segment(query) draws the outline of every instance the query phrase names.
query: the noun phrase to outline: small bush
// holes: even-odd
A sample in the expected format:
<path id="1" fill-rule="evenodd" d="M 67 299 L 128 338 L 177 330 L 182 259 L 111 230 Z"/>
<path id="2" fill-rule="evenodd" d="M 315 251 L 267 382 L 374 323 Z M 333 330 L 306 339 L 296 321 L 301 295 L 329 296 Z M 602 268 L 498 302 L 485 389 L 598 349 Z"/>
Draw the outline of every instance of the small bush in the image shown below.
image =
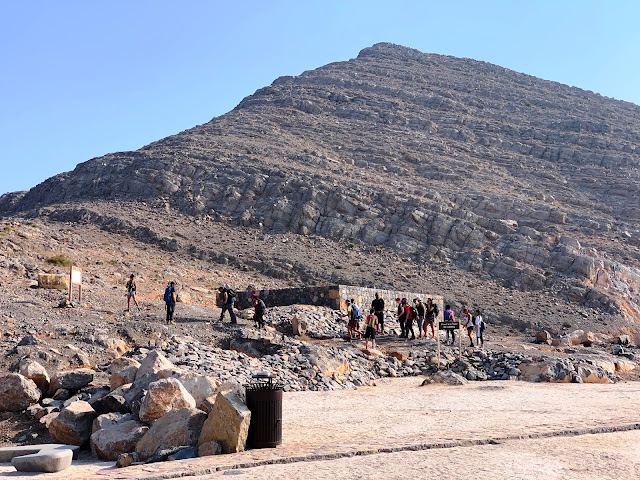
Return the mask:
<path id="1" fill-rule="evenodd" d="M 59 254 L 54 256 L 47 259 L 46 258 L 46 263 L 57 266 L 64 267 L 70 267 L 73 265 L 73 261 L 69 258 L 63 254 Z"/>

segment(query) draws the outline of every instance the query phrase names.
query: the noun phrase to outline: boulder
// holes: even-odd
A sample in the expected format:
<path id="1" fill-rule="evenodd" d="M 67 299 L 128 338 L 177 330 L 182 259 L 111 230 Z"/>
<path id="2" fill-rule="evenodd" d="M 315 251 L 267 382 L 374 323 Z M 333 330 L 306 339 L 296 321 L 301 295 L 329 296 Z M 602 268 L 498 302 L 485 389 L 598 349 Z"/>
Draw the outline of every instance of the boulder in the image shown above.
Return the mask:
<path id="1" fill-rule="evenodd" d="M 552 342 L 552 337 L 549 331 L 544 330 L 536 333 L 536 343 L 541 343 L 550 345 Z"/>
<path id="2" fill-rule="evenodd" d="M 218 455 L 222 453 L 222 445 L 217 441 L 210 441 L 202 444 L 198 446 L 197 455 L 200 457 L 207 456 Z"/>
<path id="3" fill-rule="evenodd" d="M 132 414 L 124 414 L 113 412 L 112 413 L 102 414 L 95 418 L 92 424 L 92 434 L 102 429 L 110 428 L 117 425 L 133 420 L 137 420 L 136 416 Z"/>
<path id="4" fill-rule="evenodd" d="M 117 372 L 128 366 L 134 366 L 139 369 L 141 363 L 134 359 L 126 357 L 118 357 L 112 361 L 107 369 L 107 374 L 112 374 Z"/>
<path id="5" fill-rule="evenodd" d="M 142 460 L 146 460 L 162 450 L 169 448 L 183 446 L 196 446 L 202 428 L 207 416 L 204 412 L 193 408 L 184 408 L 177 410 L 172 410 L 154 422 L 136 446 L 136 451 Z"/>
<path id="6" fill-rule="evenodd" d="M 625 334 L 626 335 L 619 335 L 616 339 L 616 343 L 619 345 L 625 346 L 629 346 L 631 344 L 631 340 L 630 336 Z"/>
<path id="7" fill-rule="evenodd" d="M 118 456 L 116 460 L 116 467 L 120 468 L 129 467 L 134 463 L 138 463 L 140 461 L 139 456 L 135 451 L 130 453 L 124 453 Z"/>
<path id="8" fill-rule="evenodd" d="M 11 411 L 18 412 L 26 409 L 32 404 L 36 403 L 40 398 L 41 392 L 37 387 L 33 380 L 31 380 L 22 375 L 15 373 L 0 375 L 0 411 Z"/>
<path id="9" fill-rule="evenodd" d="M 129 365 L 124 367 L 115 373 L 110 376 L 110 388 L 114 390 L 123 385 L 132 383 L 135 379 L 138 369 L 139 368 L 133 365 Z"/>
<path id="10" fill-rule="evenodd" d="M 39 424 L 43 427 L 49 429 L 52 422 L 58 417 L 60 412 L 58 411 L 53 411 L 53 412 L 45 414 L 45 415 L 39 418 Z"/>
<path id="11" fill-rule="evenodd" d="M 133 419 L 97 430 L 91 435 L 90 440 L 92 452 L 99 458 L 103 460 L 116 460 L 121 454 L 133 452 L 137 444 L 148 430 L 148 427 L 137 420 Z"/>
<path id="12" fill-rule="evenodd" d="M 426 385 L 434 383 L 439 383 L 451 385 L 463 385 L 468 384 L 468 380 L 461 375 L 450 370 L 445 370 L 443 371 L 439 371 L 432 375 L 428 377 L 423 381 L 422 385 Z"/>
<path id="13" fill-rule="evenodd" d="M 124 396 L 111 393 L 107 395 L 94 402 L 90 402 L 92 406 L 98 415 L 106 414 L 110 412 L 123 413 L 127 413 L 129 409 L 126 403 Z"/>
<path id="14" fill-rule="evenodd" d="M 175 368 L 162 370 L 157 373 L 160 378 L 173 378 L 179 380 L 187 391 L 189 392 L 196 402 L 196 407 L 204 410 L 207 398 L 215 395 L 219 390 L 219 383 L 216 378 L 205 376 L 187 370 Z"/>
<path id="15" fill-rule="evenodd" d="M 68 290 L 69 286 L 69 275 L 65 274 L 38 274 L 38 288 L 53 289 Z"/>
<path id="16" fill-rule="evenodd" d="M 339 376 L 349 371 L 349 364 L 346 360 L 337 358 L 329 354 L 326 350 L 315 345 L 309 345 L 307 344 L 300 347 L 300 351 L 307 359 L 311 365 L 316 367 L 323 377 L 330 377 L 335 374 Z"/>
<path id="17" fill-rule="evenodd" d="M 75 401 L 61 411 L 57 417 L 50 424 L 49 431 L 53 439 L 61 443 L 81 446 L 89 440 L 92 432 L 92 423 L 97 414 L 87 401 Z"/>
<path id="18" fill-rule="evenodd" d="M 403 362 L 409 358 L 409 354 L 404 352 L 394 351 L 392 351 L 388 353 L 388 355 L 397 359 L 401 362 Z"/>
<path id="19" fill-rule="evenodd" d="M 140 420 L 147 422 L 153 422 L 171 410 L 185 408 L 196 408 L 196 402 L 179 380 L 172 378 L 165 378 L 149 384 L 149 390 L 142 400 L 140 407 L 139 416 Z"/>
<path id="20" fill-rule="evenodd" d="M 305 318 L 299 314 L 295 314 L 291 319 L 291 321 L 293 332 L 293 334 L 298 336 L 303 335 L 307 332 L 308 324 Z"/>
<path id="21" fill-rule="evenodd" d="M 53 393 L 60 389 L 64 389 L 72 391 L 80 389 L 90 384 L 93 380 L 95 372 L 93 370 L 86 368 L 80 368 L 80 369 L 58 372 L 53 378 L 50 383 L 49 392 Z"/>
<path id="22" fill-rule="evenodd" d="M 604 384 L 612 383 L 608 376 L 606 371 L 601 367 L 594 366 L 590 365 L 579 365 L 576 369 L 577 376 L 578 376 L 582 379 L 582 383 L 606 383 Z"/>
<path id="23" fill-rule="evenodd" d="M 144 391 L 148 389 L 150 384 L 160 379 L 158 372 L 165 369 L 174 368 L 174 365 L 168 360 L 164 356 L 161 352 L 154 350 L 147 354 L 141 363 L 136 373 L 135 379 L 132 383 L 130 388 L 125 395 L 128 404 L 135 410 L 133 403 L 141 399 Z"/>
<path id="24" fill-rule="evenodd" d="M 198 442 L 199 446 L 212 441 L 217 441 L 221 443 L 223 453 L 233 453 L 245 450 L 246 443 L 251 417 L 251 413 L 247 406 L 243 403 L 239 396 L 232 392 L 218 393 L 214 406 L 204 424 Z"/>
<path id="25" fill-rule="evenodd" d="M 617 359 L 615 363 L 615 369 L 617 373 L 629 373 L 635 369 L 637 365 L 633 362 L 629 360 L 623 359 Z"/>

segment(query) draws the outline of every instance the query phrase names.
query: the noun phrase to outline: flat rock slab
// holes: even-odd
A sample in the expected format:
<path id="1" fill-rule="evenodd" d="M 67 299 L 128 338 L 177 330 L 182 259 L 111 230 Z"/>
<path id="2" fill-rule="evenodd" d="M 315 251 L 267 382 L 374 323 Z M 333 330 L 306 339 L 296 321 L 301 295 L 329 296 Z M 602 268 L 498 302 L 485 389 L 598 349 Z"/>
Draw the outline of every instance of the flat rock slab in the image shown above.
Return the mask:
<path id="1" fill-rule="evenodd" d="M 4 463 L 9 462 L 15 467 L 17 471 L 30 472 L 44 472 L 51 473 L 61 471 L 67 468 L 71 465 L 73 459 L 77 459 L 78 453 L 80 447 L 60 444 L 43 444 L 36 445 L 9 447 L 0 448 L 0 462 Z"/>

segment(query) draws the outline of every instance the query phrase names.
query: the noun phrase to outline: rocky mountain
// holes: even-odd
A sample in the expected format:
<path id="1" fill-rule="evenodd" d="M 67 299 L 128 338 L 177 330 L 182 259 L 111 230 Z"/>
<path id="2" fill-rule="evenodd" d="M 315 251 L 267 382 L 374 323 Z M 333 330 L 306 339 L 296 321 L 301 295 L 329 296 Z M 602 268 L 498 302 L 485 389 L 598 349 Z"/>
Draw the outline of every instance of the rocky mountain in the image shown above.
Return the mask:
<path id="1" fill-rule="evenodd" d="M 294 77 L 282 77 L 244 99 L 234 110 L 207 123 L 153 143 L 133 152 L 119 152 L 90 160 L 27 191 L 0 196 L 1 217 L 44 215 L 53 220 L 91 223 L 121 233 L 147 237 L 168 250 L 179 248 L 180 239 L 140 220 L 137 224 L 127 221 L 128 211 L 116 207 L 123 202 L 143 202 L 150 210 L 174 212 L 196 219 L 208 219 L 272 234 L 284 233 L 317 236 L 352 245 L 381 247 L 410 257 L 413 266 L 437 263 L 441 269 L 468 272 L 522 290 L 545 290 L 598 311 L 624 315 L 631 322 L 640 321 L 640 106 L 477 61 L 425 53 L 384 42 L 362 50 L 356 59 L 330 64 Z M 110 205 L 107 210 L 86 207 L 86 203 Z"/>

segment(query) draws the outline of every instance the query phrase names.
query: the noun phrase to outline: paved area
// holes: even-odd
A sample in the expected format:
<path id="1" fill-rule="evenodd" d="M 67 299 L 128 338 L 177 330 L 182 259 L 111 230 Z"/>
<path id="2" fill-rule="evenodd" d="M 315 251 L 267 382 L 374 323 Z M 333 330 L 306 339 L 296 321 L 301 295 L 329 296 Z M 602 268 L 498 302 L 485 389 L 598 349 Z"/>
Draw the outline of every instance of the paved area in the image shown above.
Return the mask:
<path id="1" fill-rule="evenodd" d="M 355 391 L 318 392 L 294 392 L 285 395 L 283 445 L 275 449 L 256 450 L 235 454 L 115 469 L 112 463 L 76 462 L 65 472 L 38 475 L 46 479 L 120 479 L 173 478 L 190 474 L 200 478 L 216 478 L 222 474 L 250 475 L 254 478 L 307 478 L 310 474 L 322 478 L 417 478 L 431 469 L 441 478 L 477 478 L 478 473 L 484 472 L 481 478 L 537 478 L 538 473 L 545 473 L 538 478 L 610 478 L 605 476 L 588 476 L 583 470 L 594 463 L 617 474 L 614 478 L 640 478 L 636 473 L 640 467 L 639 434 L 634 428 L 640 423 L 640 383 L 633 382 L 610 385 L 578 384 L 538 384 L 522 382 L 479 382 L 460 387 L 436 385 L 420 387 L 421 378 L 379 380 L 378 386 L 362 388 Z M 605 432 L 615 428 L 632 430 L 592 435 L 560 436 L 568 433 Z M 1 466 L 0 471 L 10 478 L 19 478 L 10 466 Z M 264 465 L 283 460 L 293 462 L 286 465 Z M 392 453 L 376 453 L 382 451 L 405 450 Z M 486 475 L 493 468 L 495 475 Z M 489 445 L 477 444 L 490 441 Z"/>

